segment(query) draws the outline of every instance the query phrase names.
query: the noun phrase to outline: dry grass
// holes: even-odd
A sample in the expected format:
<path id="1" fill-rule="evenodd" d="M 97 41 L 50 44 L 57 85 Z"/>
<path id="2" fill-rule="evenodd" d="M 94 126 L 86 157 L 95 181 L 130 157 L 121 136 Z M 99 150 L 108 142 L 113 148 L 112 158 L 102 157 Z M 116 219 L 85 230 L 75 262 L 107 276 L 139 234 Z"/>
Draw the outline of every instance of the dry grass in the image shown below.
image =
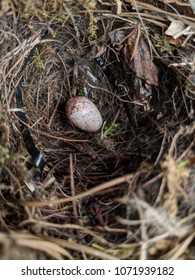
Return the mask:
<path id="1" fill-rule="evenodd" d="M 193 31 L 176 39 L 164 35 L 170 23 L 168 16 L 194 28 L 195 19 L 188 4 L 184 1 L 123 1 L 122 7 L 119 1 L 95 1 L 69 1 L 60 0 L 42 1 L 3 0 L 0 9 L 0 182 L 0 259 L 194 259 L 195 201 L 195 172 L 194 137 L 195 133 L 194 110 L 194 59 L 195 39 Z M 147 43 L 153 60 L 159 72 L 159 85 L 145 88 L 143 82 L 138 90 L 136 75 L 128 67 L 125 56 L 126 40 L 134 28 L 139 28 L 139 34 Z M 96 104 L 106 122 L 100 132 L 94 134 L 81 131 L 73 127 L 67 120 L 64 110 L 66 101 L 75 94 L 83 94 L 87 82 L 90 89 L 89 96 Z M 23 141 L 18 114 L 21 110 L 26 113 L 27 125 L 36 146 L 43 155 L 46 161 L 44 176 L 35 167 Z M 94 60 L 99 56 L 103 56 L 115 77 L 115 82 L 111 81 Z M 25 108 L 19 109 L 16 105 L 16 88 L 21 82 Z M 132 119 L 130 123 L 124 108 L 123 103 L 128 104 Z M 88 68 L 98 81 L 96 82 L 85 77 Z"/>

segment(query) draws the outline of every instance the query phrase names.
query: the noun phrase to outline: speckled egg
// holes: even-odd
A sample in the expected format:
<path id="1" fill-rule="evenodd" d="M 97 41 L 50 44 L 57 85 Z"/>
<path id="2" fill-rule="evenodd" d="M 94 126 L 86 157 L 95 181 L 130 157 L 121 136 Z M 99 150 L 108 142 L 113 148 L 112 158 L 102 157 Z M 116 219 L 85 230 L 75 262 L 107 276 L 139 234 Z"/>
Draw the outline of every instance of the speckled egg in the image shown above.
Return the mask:
<path id="1" fill-rule="evenodd" d="M 99 111 L 92 101 L 85 97 L 79 96 L 69 99 L 66 105 L 66 113 L 67 117 L 72 124 L 82 130 L 89 132 L 95 132 L 97 131 L 101 128 L 102 124 L 102 117 Z"/>

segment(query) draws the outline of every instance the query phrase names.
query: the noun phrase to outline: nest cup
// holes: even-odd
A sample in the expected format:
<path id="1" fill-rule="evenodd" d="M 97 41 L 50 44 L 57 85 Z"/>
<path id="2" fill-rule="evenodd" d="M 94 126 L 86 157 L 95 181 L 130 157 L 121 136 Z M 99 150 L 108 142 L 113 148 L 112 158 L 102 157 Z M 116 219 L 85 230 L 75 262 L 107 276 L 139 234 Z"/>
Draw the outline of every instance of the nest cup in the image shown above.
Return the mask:
<path id="1" fill-rule="evenodd" d="M 38 68 L 36 63 L 36 52 L 25 70 L 24 77 L 24 103 L 27 109 L 29 127 L 32 127 L 31 133 L 37 147 L 43 154 L 49 166 L 55 169 L 55 174 L 61 178 L 69 173 L 69 157 L 70 153 L 74 155 L 77 160 L 77 169 L 79 176 L 79 182 L 86 186 L 91 180 L 95 184 L 99 183 L 108 178 L 126 171 L 126 162 L 129 153 L 132 153 L 129 148 L 129 143 L 131 135 L 127 117 L 121 102 L 112 88 L 102 69 L 97 65 L 96 61 L 85 56 L 78 56 L 74 57 L 62 49 L 58 52 L 58 56 L 54 55 L 50 48 L 55 49 L 61 48 L 57 43 L 49 47 L 46 45 L 38 52 L 43 65 Z M 65 107 L 68 100 L 75 96 L 84 96 L 91 100 L 98 109 L 102 116 L 103 122 L 102 128 L 97 133 L 91 133 L 83 131 L 72 125 L 67 118 L 65 111 Z"/>

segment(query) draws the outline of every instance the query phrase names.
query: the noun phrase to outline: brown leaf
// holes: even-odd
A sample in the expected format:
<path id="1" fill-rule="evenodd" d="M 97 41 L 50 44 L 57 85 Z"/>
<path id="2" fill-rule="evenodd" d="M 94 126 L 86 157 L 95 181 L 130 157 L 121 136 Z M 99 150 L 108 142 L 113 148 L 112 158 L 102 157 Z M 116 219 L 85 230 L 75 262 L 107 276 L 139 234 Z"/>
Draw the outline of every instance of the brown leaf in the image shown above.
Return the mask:
<path id="1" fill-rule="evenodd" d="M 125 58 L 126 62 L 131 70 L 136 73 L 137 76 L 142 79 L 146 81 L 147 84 L 154 85 L 158 86 L 158 70 L 156 66 L 154 64 L 152 60 L 148 44 L 142 36 L 139 36 L 138 28 L 134 28 L 134 30 L 132 31 L 127 39 L 127 45 L 125 49 Z"/>
<path id="2" fill-rule="evenodd" d="M 166 41 L 167 41 L 171 44 L 177 46 L 182 46 L 183 42 L 181 39 L 177 38 L 178 39 L 173 39 L 173 38 L 169 36 L 165 36 Z"/>

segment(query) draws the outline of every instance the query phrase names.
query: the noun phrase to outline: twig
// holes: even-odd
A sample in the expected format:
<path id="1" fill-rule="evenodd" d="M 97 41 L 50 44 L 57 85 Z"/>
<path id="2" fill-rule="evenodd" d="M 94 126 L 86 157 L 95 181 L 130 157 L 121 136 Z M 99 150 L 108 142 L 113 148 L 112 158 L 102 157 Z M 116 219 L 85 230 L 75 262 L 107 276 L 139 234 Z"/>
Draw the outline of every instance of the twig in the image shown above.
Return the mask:
<path id="1" fill-rule="evenodd" d="M 73 160 L 73 156 L 74 155 L 70 154 L 70 179 L 71 193 L 72 197 L 75 196 L 75 190 L 74 177 L 74 173 Z M 76 200 L 74 200 L 72 201 L 73 207 L 73 212 L 76 219 L 78 216 L 77 207 Z"/>

